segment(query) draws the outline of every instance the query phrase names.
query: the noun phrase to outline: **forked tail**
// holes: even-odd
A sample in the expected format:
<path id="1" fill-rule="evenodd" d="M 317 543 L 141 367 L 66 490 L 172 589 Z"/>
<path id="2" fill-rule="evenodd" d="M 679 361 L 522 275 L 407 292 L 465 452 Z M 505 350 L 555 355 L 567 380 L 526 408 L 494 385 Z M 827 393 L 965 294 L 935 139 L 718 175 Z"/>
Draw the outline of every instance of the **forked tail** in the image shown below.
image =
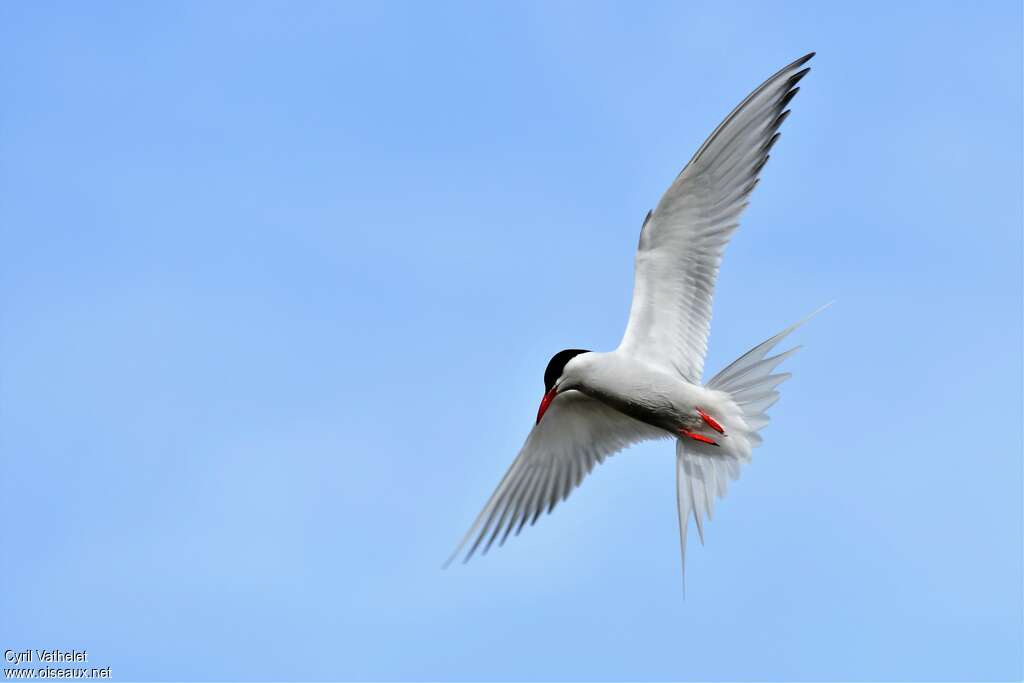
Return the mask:
<path id="1" fill-rule="evenodd" d="M 772 374 L 776 367 L 802 347 L 798 346 L 773 356 L 767 356 L 781 341 L 798 327 L 830 305 L 826 304 L 802 320 L 760 344 L 738 358 L 717 374 L 706 384 L 706 388 L 727 392 L 740 410 L 746 429 L 743 435 L 752 447 L 760 444 L 762 440 L 759 432 L 770 420 L 766 412 L 779 398 L 778 386 L 790 377 L 789 373 Z M 689 516 L 693 516 L 701 543 L 703 544 L 703 520 L 712 518 L 715 497 L 722 498 L 726 495 L 728 483 L 739 478 L 742 466 L 751 460 L 749 448 L 738 451 L 727 449 L 715 452 L 689 446 L 683 438 L 677 441 L 677 497 L 681 550 L 685 584 L 685 552 Z"/>

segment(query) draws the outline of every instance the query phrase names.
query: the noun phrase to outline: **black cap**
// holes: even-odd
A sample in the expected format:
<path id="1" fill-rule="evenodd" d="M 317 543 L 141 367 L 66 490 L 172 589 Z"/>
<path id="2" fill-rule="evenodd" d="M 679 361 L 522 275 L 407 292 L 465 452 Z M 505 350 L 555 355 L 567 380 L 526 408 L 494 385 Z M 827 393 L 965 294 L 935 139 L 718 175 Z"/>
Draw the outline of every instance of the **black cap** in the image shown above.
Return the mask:
<path id="1" fill-rule="evenodd" d="M 555 383 L 562 374 L 565 366 L 571 359 L 580 354 L 589 352 L 588 350 L 576 349 L 568 349 L 556 353 L 550 360 L 544 373 L 545 393 L 550 392 Z"/>

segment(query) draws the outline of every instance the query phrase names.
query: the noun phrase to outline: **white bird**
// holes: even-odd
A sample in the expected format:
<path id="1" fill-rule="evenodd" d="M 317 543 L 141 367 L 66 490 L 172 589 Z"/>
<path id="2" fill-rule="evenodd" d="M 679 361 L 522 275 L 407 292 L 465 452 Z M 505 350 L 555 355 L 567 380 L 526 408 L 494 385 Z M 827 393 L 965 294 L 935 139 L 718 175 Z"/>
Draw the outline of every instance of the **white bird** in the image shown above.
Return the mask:
<path id="1" fill-rule="evenodd" d="M 714 287 L 722 255 L 777 140 L 799 81 L 808 73 L 812 52 L 778 71 L 741 102 L 710 135 L 643 221 L 635 263 L 634 293 L 627 327 L 618 349 L 606 354 L 571 348 L 553 355 L 544 373 L 545 392 L 533 427 L 516 459 L 445 566 L 466 549 L 465 562 L 480 548 L 485 553 L 496 540 L 499 544 L 566 498 L 596 464 L 627 446 L 647 440 L 675 437 L 678 517 L 684 571 L 687 528 L 691 514 L 703 544 L 703 517 L 711 518 L 716 497 L 725 497 L 729 482 L 738 478 L 769 419 L 765 411 L 779 399 L 777 387 L 791 375 L 772 371 L 800 347 L 769 357 L 771 350 L 801 323 L 795 324 L 744 354 L 702 385 Z"/>

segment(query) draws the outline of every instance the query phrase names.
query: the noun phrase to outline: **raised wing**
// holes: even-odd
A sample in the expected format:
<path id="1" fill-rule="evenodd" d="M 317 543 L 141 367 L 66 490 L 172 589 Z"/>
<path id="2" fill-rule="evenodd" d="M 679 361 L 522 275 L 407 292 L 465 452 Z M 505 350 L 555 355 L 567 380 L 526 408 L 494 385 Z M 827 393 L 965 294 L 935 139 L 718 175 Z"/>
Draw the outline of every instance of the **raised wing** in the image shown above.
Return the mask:
<path id="1" fill-rule="evenodd" d="M 736 228 L 770 150 L 779 137 L 778 129 L 789 113 L 786 107 L 799 89 L 796 85 L 810 69 L 801 67 L 814 56 L 812 52 L 780 70 L 748 96 L 711 134 L 644 221 L 636 258 L 634 292 L 628 324 L 619 349 L 678 374 L 695 385 L 701 382 L 710 324 L 713 292 L 724 248 Z"/>
<path id="2" fill-rule="evenodd" d="M 532 525 L 545 509 L 550 513 L 560 500 L 564 500 L 593 468 L 607 457 L 634 443 L 646 440 L 671 437 L 669 433 L 631 418 L 580 392 L 572 390 L 558 395 L 540 422 L 533 428 L 519 454 L 470 529 L 444 565 L 449 564 L 469 545 L 463 561 L 467 562 L 479 548 L 485 553 L 497 539 L 500 546 L 514 530 L 517 535 L 527 522 Z"/>

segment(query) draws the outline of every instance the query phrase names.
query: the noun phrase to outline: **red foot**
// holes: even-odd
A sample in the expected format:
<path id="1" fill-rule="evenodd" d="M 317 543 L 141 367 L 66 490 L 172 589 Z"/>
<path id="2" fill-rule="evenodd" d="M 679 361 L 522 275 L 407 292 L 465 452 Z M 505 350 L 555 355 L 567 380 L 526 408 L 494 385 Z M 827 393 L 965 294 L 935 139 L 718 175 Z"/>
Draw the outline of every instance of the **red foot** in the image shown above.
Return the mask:
<path id="1" fill-rule="evenodd" d="M 692 432 L 685 430 L 680 430 L 680 434 L 687 437 L 700 442 L 705 443 L 710 445 L 719 446 L 717 442 L 710 438 L 697 433 Z"/>
<path id="2" fill-rule="evenodd" d="M 695 408 L 700 416 L 707 425 L 720 434 L 724 434 L 724 430 L 720 424 L 699 407 Z"/>

